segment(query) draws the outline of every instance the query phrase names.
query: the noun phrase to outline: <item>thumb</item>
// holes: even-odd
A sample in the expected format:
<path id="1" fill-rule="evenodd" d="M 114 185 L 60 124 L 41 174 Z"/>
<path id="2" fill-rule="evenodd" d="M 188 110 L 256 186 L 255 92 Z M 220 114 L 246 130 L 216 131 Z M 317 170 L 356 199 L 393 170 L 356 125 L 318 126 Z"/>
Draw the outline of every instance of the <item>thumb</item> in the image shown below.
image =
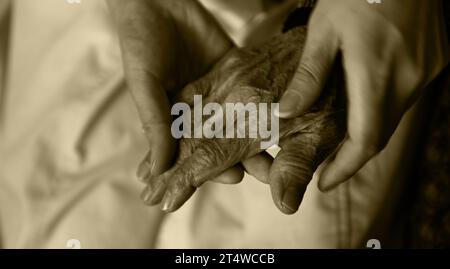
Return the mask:
<path id="1" fill-rule="evenodd" d="M 273 199 L 276 206 L 285 214 L 292 214 L 297 211 L 301 203 L 307 187 L 320 163 L 335 149 L 341 140 L 343 133 L 338 131 L 338 126 L 333 119 L 321 122 L 320 132 L 308 132 L 300 133 L 284 139 L 280 144 L 282 148 L 274 160 L 270 170 L 269 181 Z"/>
<path id="2" fill-rule="evenodd" d="M 275 113 L 281 118 L 290 118 L 297 117 L 310 108 L 319 96 L 323 87 L 327 80 L 328 75 L 332 67 L 338 48 L 338 44 L 336 36 L 332 31 L 331 27 L 325 19 L 321 22 L 316 22 L 313 15 L 311 19 L 310 28 L 308 32 L 304 50 L 298 67 L 286 91 L 280 100 L 279 111 Z"/>
<path id="3" fill-rule="evenodd" d="M 148 141 L 150 148 L 149 152 L 139 166 L 137 174 L 138 179 L 142 180 L 150 175 L 155 175 L 160 174 L 168 169 L 172 164 L 174 155 L 176 148 L 176 140 L 172 137 L 170 128 L 171 122 L 169 101 L 165 91 L 157 79 L 150 75 L 146 74 L 145 76 L 134 78 L 132 84 L 129 84 L 141 121 L 143 130 Z M 133 75 L 138 76 L 139 74 Z"/>
<path id="4" fill-rule="evenodd" d="M 286 214 L 292 214 L 296 212 L 302 200 L 308 184 L 312 177 L 314 170 L 311 166 L 313 154 L 305 151 L 299 136 L 294 136 L 287 142 L 282 145 L 282 149 L 276 156 L 270 169 L 269 180 L 273 201 L 280 211 Z"/>

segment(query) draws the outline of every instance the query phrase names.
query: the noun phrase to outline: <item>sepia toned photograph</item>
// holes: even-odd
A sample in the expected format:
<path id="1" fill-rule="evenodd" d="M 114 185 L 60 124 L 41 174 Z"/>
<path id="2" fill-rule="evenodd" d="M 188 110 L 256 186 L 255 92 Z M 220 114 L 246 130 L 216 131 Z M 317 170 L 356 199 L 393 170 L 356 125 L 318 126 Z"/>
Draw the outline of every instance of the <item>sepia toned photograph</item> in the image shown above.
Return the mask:
<path id="1" fill-rule="evenodd" d="M 450 44 L 450 1 L 439 0 L 0 0 L 0 249 L 178 249 L 170 264 L 259 263 L 277 263 L 282 259 L 270 250 L 339 249 L 450 249 Z M 194 255 L 180 251 L 197 249 L 256 250 L 250 256 Z"/>

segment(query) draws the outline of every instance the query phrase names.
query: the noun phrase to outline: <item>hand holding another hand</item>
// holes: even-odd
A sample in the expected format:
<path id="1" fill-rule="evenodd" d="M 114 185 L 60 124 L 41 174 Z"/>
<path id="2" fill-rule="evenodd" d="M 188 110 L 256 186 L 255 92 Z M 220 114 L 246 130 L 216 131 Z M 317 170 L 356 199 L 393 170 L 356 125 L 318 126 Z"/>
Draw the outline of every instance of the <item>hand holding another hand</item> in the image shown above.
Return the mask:
<path id="1" fill-rule="evenodd" d="M 339 51 L 342 55 L 346 81 L 348 102 L 347 136 L 337 152 L 329 158 L 319 176 L 319 189 L 328 190 L 351 177 L 368 161 L 385 147 L 405 112 L 418 98 L 427 84 L 434 79 L 448 63 L 450 53 L 443 15 L 442 0 L 402 0 L 388 1 L 384 0 L 379 4 L 371 4 L 362 0 L 320 0 L 311 16 L 305 50 L 295 76 L 280 103 L 280 117 L 285 118 L 296 117 L 307 111 L 320 95 Z"/>

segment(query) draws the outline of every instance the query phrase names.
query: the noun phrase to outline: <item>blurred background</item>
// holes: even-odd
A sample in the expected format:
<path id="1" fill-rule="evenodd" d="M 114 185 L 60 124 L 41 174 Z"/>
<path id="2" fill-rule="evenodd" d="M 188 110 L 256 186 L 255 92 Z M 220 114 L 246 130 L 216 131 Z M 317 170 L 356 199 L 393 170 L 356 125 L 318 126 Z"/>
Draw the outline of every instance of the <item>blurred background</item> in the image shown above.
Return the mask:
<path id="1" fill-rule="evenodd" d="M 351 181 L 328 193 L 321 193 L 316 186 L 316 178 L 309 186 L 300 211 L 291 217 L 283 215 L 273 206 L 269 189 L 247 175 L 239 186 L 207 184 L 177 213 L 165 216 L 156 208 L 146 207 L 138 198 L 143 186 L 136 181 L 135 169 L 148 148 L 135 109 L 126 88 L 116 30 L 104 0 L 82 0 L 78 4 L 63 0 L 0 0 L 0 248 L 65 248 L 72 238 L 86 248 L 364 248 L 369 239 L 377 239 L 383 247 L 448 247 L 450 239 L 448 138 L 449 132 L 448 77 L 446 73 L 431 86 L 435 90 L 425 97 L 408 113 L 385 151 Z M 239 46 L 258 43 L 280 33 L 289 14 L 299 7 L 310 7 L 314 1 L 274 0 L 201 0 L 202 4 L 210 11 Z"/>

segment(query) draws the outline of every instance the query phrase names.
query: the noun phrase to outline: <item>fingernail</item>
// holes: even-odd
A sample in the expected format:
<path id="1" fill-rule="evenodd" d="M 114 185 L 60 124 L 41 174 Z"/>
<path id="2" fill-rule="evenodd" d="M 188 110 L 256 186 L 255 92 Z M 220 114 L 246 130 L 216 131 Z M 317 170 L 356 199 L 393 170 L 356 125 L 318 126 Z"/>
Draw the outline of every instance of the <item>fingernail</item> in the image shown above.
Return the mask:
<path id="1" fill-rule="evenodd" d="M 298 209 L 301 203 L 303 197 L 304 191 L 298 188 L 296 188 L 292 186 L 289 186 L 285 189 L 282 201 L 282 207 L 285 209 L 284 213 L 289 214 L 293 214 L 298 211 Z"/>
<path id="2" fill-rule="evenodd" d="M 170 210 L 173 206 L 173 199 L 171 199 L 170 195 L 165 195 L 161 204 L 161 207 L 160 207 L 162 211 L 166 212 Z"/>
<path id="3" fill-rule="evenodd" d="M 280 100 L 279 110 L 274 112 L 275 115 L 282 118 L 291 116 L 292 115 L 299 109 L 301 101 L 300 99 L 300 95 L 296 94 L 291 90 L 287 90 Z"/>
<path id="4" fill-rule="evenodd" d="M 139 181 L 143 182 L 144 180 L 150 172 L 151 168 L 151 167 L 147 160 L 143 160 L 145 161 L 141 162 L 138 168 L 137 173 L 137 177 Z"/>
<path id="5" fill-rule="evenodd" d="M 139 166 L 138 168 L 137 175 L 138 180 L 142 182 L 145 182 L 147 177 L 153 175 L 154 170 L 156 163 L 156 159 L 154 162 L 153 160 L 151 164 L 147 161 L 149 160 L 144 160 Z"/>
<path id="6" fill-rule="evenodd" d="M 153 200 L 158 197 L 155 196 L 160 196 L 159 199 L 160 200 L 165 192 L 166 190 L 166 182 L 165 184 L 164 180 L 159 180 L 154 188 L 154 195 L 150 198 Z"/>
<path id="7" fill-rule="evenodd" d="M 153 160 L 151 164 L 150 173 L 151 176 L 153 176 L 155 171 L 154 171 L 157 161 L 155 160 Z"/>
<path id="8" fill-rule="evenodd" d="M 152 188 L 149 183 L 149 185 L 146 189 L 143 199 L 144 200 L 146 204 L 153 205 L 154 205 L 158 204 L 161 200 L 165 192 L 166 186 L 164 182 L 160 181 Z"/>
<path id="9" fill-rule="evenodd" d="M 153 192 L 150 185 L 147 185 L 143 192 L 141 194 L 141 198 L 146 204 L 150 204 L 149 201 Z"/>

